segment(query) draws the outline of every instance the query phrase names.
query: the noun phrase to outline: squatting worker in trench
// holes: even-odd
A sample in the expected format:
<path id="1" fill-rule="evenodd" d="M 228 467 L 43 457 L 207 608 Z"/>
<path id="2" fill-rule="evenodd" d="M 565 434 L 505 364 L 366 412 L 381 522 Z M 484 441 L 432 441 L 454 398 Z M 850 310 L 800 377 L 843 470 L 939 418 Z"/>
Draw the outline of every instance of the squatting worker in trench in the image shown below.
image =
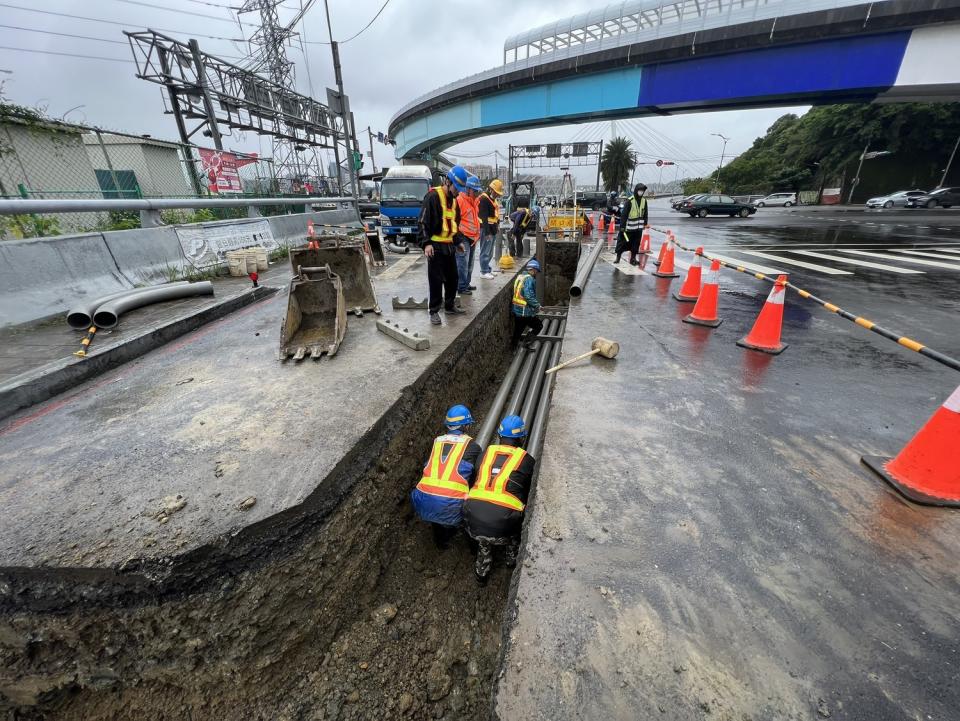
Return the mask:
<path id="1" fill-rule="evenodd" d="M 523 257 L 523 237 L 531 225 L 535 225 L 535 221 L 536 217 L 534 213 L 529 207 L 521 206 L 509 216 L 512 223 L 510 234 L 513 242 L 510 250 L 513 256 L 518 257 Z"/>
<path id="2" fill-rule="evenodd" d="M 643 196 L 648 187 L 639 182 L 635 187 L 632 196 L 623 206 L 621 212 L 620 223 L 621 231 L 615 248 L 616 258 L 615 263 L 619 263 L 624 250 L 630 250 L 630 265 L 637 265 L 643 229 L 648 225 L 648 213 L 647 200 Z"/>
<path id="3" fill-rule="evenodd" d="M 512 302 L 511 308 L 514 322 L 512 341 L 512 347 L 516 348 L 525 329 L 529 327 L 531 332 L 528 338 L 538 335 L 543 327 L 543 321 L 536 316 L 541 307 L 541 305 L 536 295 L 536 284 L 535 277 L 540 271 L 540 266 L 538 260 L 534 259 L 528 262 L 526 267 L 514 278 Z"/>
<path id="4" fill-rule="evenodd" d="M 475 574 L 479 583 L 486 584 L 493 562 L 493 547 L 498 546 L 505 547 L 505 563 L 508 568 L 515 567 L 522 525 L 523 515 L 535 468 L 535 459 L 520 446 L 528 433 L 520 416 L 512 415 L 504 418 L 498 428 L 499 444 L 491 445 L 485 451 L 464 505 L 464 522 L 467 533 L 478 545 L 475 567 Z"/>
<path id="5" fill-rule="evenodd" d="M 462 295 L 470 295 L 476 288 L 471 282 L 477 244 L 480 239 L 480 224 L 478 212 L 478 197 L 482 189 L 479 179 L 471 174 L 466 181 L 466 191 L 457 194 L 457 201 L 460 212 L 459 232 L 465 238 L 463 242 L 464 252 L 458 250 L 456 258 L 458 270 L 458 292 Z"/>
<path id="6" fill-rule="evenodd" d="M 480 194 L 478 202 L 478 212 L 481 225 L 479 249 L 480 278 L 488 280 L 494 279 L 491 266 L 496 236 L 499 231 L 500 211 L 498 199 L 503 193 L 503 185 L 501 180 L 497 178 L 490 182 L 487 192 Z"/>
<path id="7" fill-rule="evenodd" d="M 443 308 L 448 315 L 464 313 L 456 304 L 457 287 L 459 282 L 456 259 L 457 245 L 462 245 L 462 236 L 458 236 L 458 225 L 460 221 L 460 212 L 456 200 L 457 193 L 465 191 L 468 174 L 464 168 L 458 165 L 451 168 L 438 186 L 431 188 L 424 198 L 420 219 L 420 241 L 426 258 L 429 287 L 429 311 L 431 324 L 441 325 L 439 311 Z"/>
<path id="8" fill-rule="evenodd" d="M 477 461 L 481 454 L 481 448 L 464 430 L 474 422 L 471 413 L 466 406 L 457 404 L 448 410 L 445 420 L 447 432 L 435 439 L 421 479 L 411 494 L 411 501 L 419 517 L 431 524 L 435 544 L 442 550 L 448 546 L 450 539 L 462 522 L 462 509 L 471 483 L 474 479 Z"/>

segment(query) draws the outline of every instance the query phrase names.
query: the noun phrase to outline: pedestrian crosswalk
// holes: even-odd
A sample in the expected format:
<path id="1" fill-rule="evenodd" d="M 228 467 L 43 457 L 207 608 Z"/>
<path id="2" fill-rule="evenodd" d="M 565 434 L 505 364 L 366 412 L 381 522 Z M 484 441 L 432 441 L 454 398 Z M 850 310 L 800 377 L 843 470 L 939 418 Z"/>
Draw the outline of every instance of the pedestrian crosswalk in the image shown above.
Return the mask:
<path id="1" fill-rule="evenodd" d="M 846 247 L 817 245 L 755 249 L 755 247 L 743 248 L 730 244 L 718 249 L 721 253 L 708 246 L 704 249 L 706 255 L 751 271 L 774 275 L 788 272 L 777 267 L 793 267 L 828 276 L 838 276 L 877 275 L 877 271 L 901 275 L 920 275 L 931 272 L 946 271 L 960 272 L 960 245 L 949 247 L 940 246 L 900 248 L 875 245 Z"/>

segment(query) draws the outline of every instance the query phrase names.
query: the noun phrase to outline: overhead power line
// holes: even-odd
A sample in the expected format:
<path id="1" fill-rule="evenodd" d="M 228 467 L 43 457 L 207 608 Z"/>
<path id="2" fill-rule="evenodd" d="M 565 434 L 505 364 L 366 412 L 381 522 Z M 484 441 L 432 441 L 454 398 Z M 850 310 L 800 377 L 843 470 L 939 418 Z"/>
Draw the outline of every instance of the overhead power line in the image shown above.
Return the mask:
<path id="1" fill-rule="evenodd" d="M 115 21 L 76 15 L 9 4 L 7 3 L 0 3 L 0 7 L 55 16 L 101 23 L 106 24 L 123 27 L 135 27 L 130 23 Z M 231 41 L 245 42 L 245 38 L 230 38 L 196 33 L 192 31 L 179 30 L 156 27 L 151 28 L 161 32 L 176 33 L 183 35 L 208 39 Z"/>
<path id="2" fill-rule="evenodd" d="M 209 14 L 190 11 L 180 8 L 164 6 L 138 0 L 114 0 L 113 1 L 125 4 L 145 7 L 172 12 L 182 15 L 187 15 L 231 23 L 238 22 L 232 18 L 227 18 Z M 251 27 L 259 27 L 254 24 L 239 22 L 239 24 Z"/>
<path id="3" fill-rule="evenodd" d="M 4 50 L 62 56 L 95 60 L 118 62 L 129 64 L 135 64 L 134 60 L 130 59 L 115 58 L 62 52 L 24 48 L 19 48 L 7 46 L 0 46 L 0 50 Z"/>
<path id="4" fill-rule="evenodd" d="M 385 0 L 385 1 L 373 18 L 360 30 L 349 38 L 341 41 L 337 41 L 340 46 L 355 39 L 367 30 L 379 17 L 389 4 L 391 0 Z M 331 43 L 327 41 L 302 41 L 308 44 L 323 45 L 330 45 Z"/>
<path id="5" fill-rule="evenodd" d="M 213 2 L 209 2 L 208 0 L 187 0 L 196 4 L 228 9 L 235 11 L 241 9 L 237 6 L 227 5 Z"/>
<path id="6" fill-rule="evenodd" d="M 1 28 L 14 29 L 22 31 L 51 35 L 81 39 L 121 45 L 126 46 L 129 44 L 125 41 L 108 39 L 89 36 L 65 33 L 47 30 L 0 24 Z"/>

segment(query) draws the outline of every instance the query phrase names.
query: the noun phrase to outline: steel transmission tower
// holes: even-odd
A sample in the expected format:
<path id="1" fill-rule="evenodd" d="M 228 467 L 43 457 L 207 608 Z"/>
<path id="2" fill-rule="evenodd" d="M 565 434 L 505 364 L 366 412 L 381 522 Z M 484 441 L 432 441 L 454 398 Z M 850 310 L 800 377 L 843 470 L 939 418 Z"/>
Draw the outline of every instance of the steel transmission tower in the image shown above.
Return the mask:
<path id="1" fill-rule="evenodd" d="M 295 91 L 294 63 L 286 57 L 286 44 L 295 33 L 293 28 L 302 18 L 306 11 L 313 3 L 309 1 L 288 25 L 281 24 L 277 10 L 282 0 L 244 0 L 237 14 L 259 12 L 261 25 L 248 41 L 260 51 L 254 54 L 257 63 L 250 70 L 267 74 L 273 82 L 288 90 Z M 272 150 L 276 177 L 281 181 L 306 180 L 310 177 L 322 176 L 315 151 L 286 138 L 274 137 Z M 309 159 L 302 157 L 301 153 L 310 153 Z M 289 187 L 280 190 L 290 191 Z"/>

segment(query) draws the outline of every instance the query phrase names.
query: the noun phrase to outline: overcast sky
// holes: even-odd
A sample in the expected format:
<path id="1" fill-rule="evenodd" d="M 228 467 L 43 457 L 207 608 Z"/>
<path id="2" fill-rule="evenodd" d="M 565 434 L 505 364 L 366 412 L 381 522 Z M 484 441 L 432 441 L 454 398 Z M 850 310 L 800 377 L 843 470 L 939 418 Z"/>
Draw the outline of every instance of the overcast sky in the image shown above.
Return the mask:
<path id="1" fill-rule="evenodd" d="M 51 116 L 161 138 L 177 139 L 175 123 L 164 113 L 160 87 L 136 78 L 133 63 L 26 52 L 32 50 L 131 60 L 132 56 L 121 31 L 154 28 L 183 39 L 196 36 L 205 52 L 238 58 L 248 51 L 244 43 L 208 38 L 248 38 L 255 28 L 237 25 L 236 14 L 226 6 L 240 6 L 243 0 L 3 0 L 0 4 L 0 46 L 19 50 L 0 49 L 0 78 L 7 99 L 23 105 L 44 107 Z M 344 81 L 359 130 L 387 131 L 389 119 L 402 105 L 440 85 L 502 64 L 502 43 L 510 35 L 602 5 L 564 0 L 392 0 L 365 33 L 341 46 Z M 777 108 L 642 119 L 643 133 L 636 123 L 618 123 L 618 134 L 633 134 L 636 149 L 651 156 L 665 155 L 672 149 L 677 159 L 697 159 L 681 165 L 680 176 L 700 174 L 719 160 L 722 141 L 710 133 L 728 135 L 727 156 L 742 152 L 784 112 L 804 112 L 807 108 Z M 325 100 L 325 87 L 335 84 L 329 45 L 315 44 L 328 38 L 322 2 L 318 2 L 300 26 L 306 54 L 298 41 L 287 52 L 295 63 L 298 90 Z M 583 126 L 571 125 L 484 137 L 450 148 L 449 155 L 473 156 L 498 150 L 505 154 L 507 144 L 610 139 L 610 123 Z M 329 0 L 334 39 L 347 39 L 363 28 L 383 5 L 383 0 Z M 270 155 L 269 141 L 250 133 L 225 138 L 225 147 Z M 374 143 L 377 167 L 394 163 L 390 148 Z M 284 0 L 280 8 L 281 21 L 294 16 L 302 0 Z M 656 180 L 654 165 L 638 169 L 638 179 Z M 469 158 L 473 162 L 493 163 L 494 156 Z M 257 23 L 257 14 L 245 14 L 242 22 Z M 361 147 L 367 151 L 366 133 L 361 133 Z M 62 15 L 106 20 L 112 24 Z M 88 36 L 92 40 L 49 33 Z M 581 171 L 581 179 L 596 171 Z"/>

